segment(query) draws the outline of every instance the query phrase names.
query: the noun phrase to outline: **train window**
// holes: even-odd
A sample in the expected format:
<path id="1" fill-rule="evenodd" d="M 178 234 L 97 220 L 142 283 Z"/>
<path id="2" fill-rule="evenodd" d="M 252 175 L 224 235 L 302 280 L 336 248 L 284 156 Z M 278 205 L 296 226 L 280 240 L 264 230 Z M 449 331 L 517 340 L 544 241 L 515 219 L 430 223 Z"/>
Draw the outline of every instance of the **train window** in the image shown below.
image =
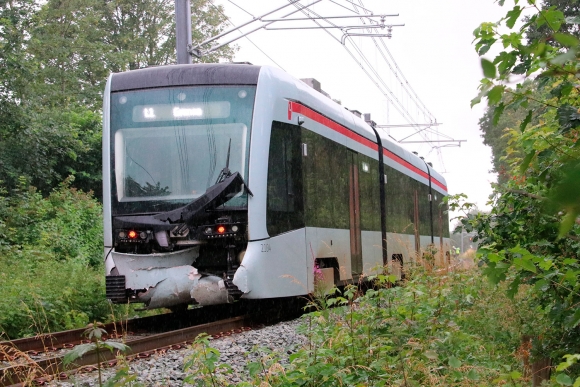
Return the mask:
<path id="1" fill-rule="evenodd" d="M 300 127 L 275 121 L 272 127 L 269 151 L 267 187 L 267 229 L 270 237 L 281 233 L 304 227 L 302 177 L 302 145 L 300 135 Z"/>
<path id="2" fill-rule="evenodd" d="M 247 177 L 249 141 L 255 93 L 255 86 L 181 86 L 155 89 L 117 92 L 111 94 L 111 184 L 113 189 L 112 214 L 166 211 L 180 206 L 202 195 L 210 186 L 214 185 L 219 174 L 229 159 L 229 169 Z M 243 194 L 227 202 L 226 206 L 246 206 L 248 197 Z"/>
<path id="3" fill-rule="evenodd" d="M 349 168 L 351 159 L 348 155 L 348 149 L 344 146 L 302 127 L 302 141 L 308 144 L 308 157 L 303 158 L 305 222 L 307 226 L 317 227 L 346 229 L 350 228 L 349 207 Z"/>
<path id="4" fill-rule="evenodd" d="M 361 163 L 363 172 L 367 172 L 359 174 L 361 223 L 361 229 L 368 231 L 381 231 L 380 214 L 380 191 L 378 165 L 378 161 L 359 153 L 357 156 Z M 365 165 L 367 170 L 365 171 Z"/>
<path id="5" fill-rule="evenodd" d="M 387 174 L 389 177 L 389 182 L 386 186 L 387 229 L 388 232 L 408 234 L 414 234 L 414 192 L 421 185 L 417 181 L 406 175 L 386 165 Z"/>

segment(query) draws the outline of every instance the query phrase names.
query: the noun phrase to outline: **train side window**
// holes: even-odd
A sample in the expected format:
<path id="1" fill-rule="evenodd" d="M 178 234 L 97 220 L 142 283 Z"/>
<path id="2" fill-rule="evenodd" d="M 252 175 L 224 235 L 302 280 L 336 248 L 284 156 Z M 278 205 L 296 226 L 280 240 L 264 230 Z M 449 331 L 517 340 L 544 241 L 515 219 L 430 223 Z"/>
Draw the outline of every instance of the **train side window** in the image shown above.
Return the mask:
<path id="1" fill-rule="evenodd" d="M 269 150 L 267 188 L 267 229 L 270 237 L 281 233 L 304 227 L 302 177 L 302 150 L 300 132 L 300 127 L 294 125 L 273 121 Z"/>

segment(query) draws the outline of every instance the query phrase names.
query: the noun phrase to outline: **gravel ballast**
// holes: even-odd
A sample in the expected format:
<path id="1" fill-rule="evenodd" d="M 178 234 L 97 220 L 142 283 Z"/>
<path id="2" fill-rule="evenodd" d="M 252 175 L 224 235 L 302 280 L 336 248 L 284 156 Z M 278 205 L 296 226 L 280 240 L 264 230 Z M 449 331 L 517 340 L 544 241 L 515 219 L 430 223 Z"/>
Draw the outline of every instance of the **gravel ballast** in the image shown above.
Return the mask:
<path id="1" fill-rule="evenodd" d="M 249 362 L 257 361 L 262 356 L 264 352 L 273 351 L 280 354 L 282 364 L 287 363 L 289 354 L 295 352 L 306 343 L 306 338 L 295 331 L 302 320 L 295 320 L 281 323 L 224 337 L 210 341 L 210 345 L 221 353 L 219 361 L 230 365 L 234 372 L 228 377 L 232 383 L 236 383 L 246 379 L 245 365 Z M 169 351 L 164 354 L 154 354 L 149 358 L 135 360 L 129 363 L 130 373 L 136 375 L 136 381 L 146 386 L 181 386 L 186 376 L 183 370 L 184 366 L 184 359 L 193 351 L 189 348 Z M 66 380 L 49 382 L 48 386 L 59 386 L 66 387 L 79 386 L 83 387 L 98 386 L 98 375 L 97 370 L 86 374 L 79 373 Z M 113 376 L 118 369 L 114 367 L 102 370 L 103 382 Z"/>

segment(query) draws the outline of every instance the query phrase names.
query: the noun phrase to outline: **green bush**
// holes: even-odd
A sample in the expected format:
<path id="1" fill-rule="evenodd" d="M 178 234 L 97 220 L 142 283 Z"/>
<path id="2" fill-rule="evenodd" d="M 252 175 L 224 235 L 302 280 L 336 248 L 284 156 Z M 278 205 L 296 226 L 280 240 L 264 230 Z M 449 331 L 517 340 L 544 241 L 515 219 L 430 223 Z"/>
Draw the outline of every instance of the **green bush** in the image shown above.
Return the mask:
<path id="1" fill-rule="evenodd" d="M 46 198 L 33 188 L 27 188 L 25 182 L 21 181 L 20 188 L 8 194 L 5 190 L 0 191 L 0 286 L 0 332 L 10 338 L 84 326 L 90 321 L 106 319 L 111 312 L 105 296 L 102 256 L 102 210 L 100 204 L 91 195 L 69 187 L 70 181 L 66 181 Z"/>

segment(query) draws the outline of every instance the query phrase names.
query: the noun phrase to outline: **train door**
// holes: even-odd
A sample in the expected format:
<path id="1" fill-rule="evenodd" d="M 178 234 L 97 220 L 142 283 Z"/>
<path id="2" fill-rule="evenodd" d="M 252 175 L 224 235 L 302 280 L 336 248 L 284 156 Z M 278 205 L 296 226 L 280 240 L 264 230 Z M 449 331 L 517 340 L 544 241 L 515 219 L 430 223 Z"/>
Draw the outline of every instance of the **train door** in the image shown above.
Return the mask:
<path id="1" fill-rule="evenodd" d="M 350 220 L 350 234 L 351 256 L 351 270 L 353 275 L 361 274 L 363 266 L 362 261 L 361 228 L 360 199 L 359 179 L 358 160 L 358 153 L 351 151 L 348 152 L 349 172 L 349 198 Z"/>

